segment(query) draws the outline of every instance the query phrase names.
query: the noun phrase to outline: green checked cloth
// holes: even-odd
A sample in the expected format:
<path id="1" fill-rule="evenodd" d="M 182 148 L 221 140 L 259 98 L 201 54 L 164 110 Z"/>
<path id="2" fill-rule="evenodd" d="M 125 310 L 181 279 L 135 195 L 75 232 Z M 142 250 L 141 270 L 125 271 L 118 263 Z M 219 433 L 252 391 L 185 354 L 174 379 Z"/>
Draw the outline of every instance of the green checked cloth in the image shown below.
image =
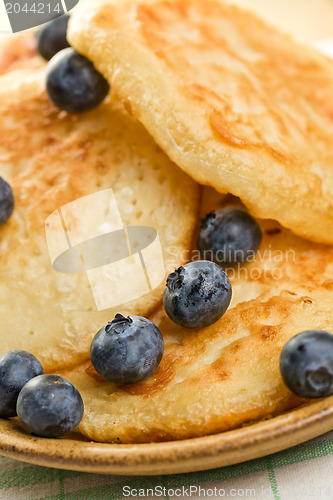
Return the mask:
<path id="1" fill-rule="evenodd" d="M 0 500 L 101 500 L 135 498 L 163 499 L 180 498 L 190 498 L 194 500 L 201 498 L 250 498 L 280 500 L 290 499 L 313 500 L 333 498 L 333 431 L 325 435 L 283 452 L 241 464 L 208 471 L 168 476 L 141 477 L 109 476 L 83 473 L 33 466 L 9 459 L 0 456 Z"/>

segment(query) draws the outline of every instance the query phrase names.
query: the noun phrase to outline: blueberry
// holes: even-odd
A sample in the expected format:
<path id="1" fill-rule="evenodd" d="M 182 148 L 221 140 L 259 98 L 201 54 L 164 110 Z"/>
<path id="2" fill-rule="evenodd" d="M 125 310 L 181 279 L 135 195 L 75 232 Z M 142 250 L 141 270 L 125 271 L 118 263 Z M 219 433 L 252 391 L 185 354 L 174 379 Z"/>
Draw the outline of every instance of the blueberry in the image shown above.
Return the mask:
<path id="1" fill-rule="evenodd" d="M 37 43 L 37 50 L 44 59 L 49 60 L 57 53 L 62 50 L 70 46 L 67 40 L 67 31 L 68 23 L 70 16 L 66 14 L 56 18 L 53 20 L 41 26 L 36 33 Z"/>
<path id="2" fill-rule="evenodd" d="M 231 266 L 244 262 L 254 255 L 261 243 L 262 239 L 262 235 L 261 228 L 253 217 L 246 211 L 238 208 L 228 207 L 217 211 L 211 212 L 202 222 L 197 243 L 198 248 L 201 253 L 203 258 L 210 260 L 224 267 L 228 265 Z"/>
<path id="3" fill-rule="evenodd" d="M 221 267 L 210 261 L 196 261 L 188 264 L 177 269 L 168 276 L 163 298 L 165 310 L 169 317 L 176 323 L 185 328 L 204 328 L 214 323 L 221 318 L 229 306 L 232 295 L 231 285 L 228 277 Z"/>
<path id="4" fill-rule="evenodd" d="M 98 106 L 105 98 L 109 91 L 109 84 L 99 72 L 97 72 L 93 65 L 88 59 L 81 55 L 71 48 L 67 48 L 57 53 L 48 64 L 46 80 L 46 87 L 48 95 L 52 102 L 60 109 L 73 113 L 78 113 L 90 110 Z"/>
<path id="5" fill-rule="evenodd" d="M 27 383 L 20 392 L 17 403 L 17 413 L 19 418 L 29 431 L 37 435 L 45 437 L 58 437 L 73 431 L 77 428 L 83 416 L 84 408 L 83 402 L 79 392 L 69 381 L 62 377 L 57 375 L 40 375 Z"/>
<path id="6" fill-rule="evenodd" d="M 290 339 L 285 345 L 282 350 L 280 358 L 280 369 L 282 377 L 287 387 L 294 393 L 300 397 L 305 398 L 319 398 L 331 395 L 333 394 L 333 335 L 325 331 L 317 330 L 310 330 L 301 333 Z"/>
<path id="7" fill-rule="evenodd" d="M 114 319 L 101 329 L 95 336 L 92 342 L 90 350 L 91 361 L 95 369 L 104 379 L 117 384 L 121 384 L 134 383 L 143 380 L 152 374 L 157 368 L 162 358 L 164 350 L 164 342 L 161 334 L 158 328 L 152 322 L 145 318 L 138 316 L 133 316 L 125 317 L 118 313 Z"/>
<path id="8" fill-rule="evenodd" d="M 13 212 L 14 208 L 14 197 L 12 189 L 9 184 L 0 177 L 0 226 L 7 222 Z"/>
<path id="9" fill-rule="evenodd" d="M 12 417 L 16 416 L 16 405 L 19 394 L 24 385 L 31 379 L 44 373 L 43 367 L 36 357 L 24 350 L 13 350 L 0 355 L 0 417 Z"/>

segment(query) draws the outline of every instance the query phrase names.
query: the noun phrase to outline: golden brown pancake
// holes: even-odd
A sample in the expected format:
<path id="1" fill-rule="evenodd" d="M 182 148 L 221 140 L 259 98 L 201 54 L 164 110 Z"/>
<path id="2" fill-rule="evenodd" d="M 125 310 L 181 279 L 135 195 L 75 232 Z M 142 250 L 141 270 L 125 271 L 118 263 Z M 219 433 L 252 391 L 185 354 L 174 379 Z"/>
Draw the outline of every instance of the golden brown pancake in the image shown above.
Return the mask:
<path id="1" fill-rule="evenodd" d="M 63 206 L 80 198 L 112 188 L 123 224 L 127 226 L 146 226 L 157 230 L 163 253 L 165 269 L 158 286 L 132 301 L 122 304 L 122 310 L 132 314 L 146 315 L 160 304 L 164 287 L 164 276 L 184 261 L 182 253 L 191 246 L 193 232 L 197 219 L 199 186 L 171 162 L 137 121 L 111 104 L 109 100 L 91 112 L 78 115 L 70 115 L 57 109 L 49 100 L 44 89 L 45 70 L 37 71 L 22 70 L 11 72 L 1 78 L 0 93 L 0 173 L 12 186 L 16 202 L 14 213 L 8 222 L 0 228 L 1 269 L 0 274 L 0 308 L 1 324 L 0 353 L 15 349 L 24 349 L 36 355 L 48 371 L 69 366 L 88 358 L 91 340 L 98 330 L 118 312 L 119 306 L 98 311 L 86 272 L 71 274 L 53 269 L 46 241 L 45 223 L 49 216 Z M 138 277 L 134 272 L 130 279 L 129 290 L 136 286 Z M 82 226 L 87 223 L 86 214 L 79 221 Z M 73 227 L 67 227 L 67 234 L 72 234 Z M 113 291 L 106 289 L 111 299 Z"/>
<path id="2" fill-rule="evenodd" d="M 36 40 L 32 31 L 9 35 L 0 35 L 0 75 L 4 74 L 10 71 L 20 69 L 37 69 L 45 65 L 46 61 L 36 52 Z"/>
<path id="3" fill-rule="evenodd" d="M 240 197 L 254 216 L 276 220 L 299 235 L 320 242 L 333 243 L 333 62 L 309 47 L 300 45 L 249 12 L 218 0 L 103 0 L 81 0 L 72 17 L 69 28 L 69 40 L 77 50 L 87 56 L 108 79 L 115 94 L 144 126 L 171 159 L 201 184 L 212 186 L 221 192 L 229 192 Z"/>
<path id="4" fill-rule="evenodd" d="M 233 299 L 229 310 L 218 322 L 207 328 L 199 330 L 188 330 L 175 325 L 162 310 L 151 318 L 159 327 L 165 340 L 165 354 L 157 371 L 145 381 L 129 385 L 117 385 L 104 381 L 88 362 L 63 374 L 79 389 L 85 404 L 85 413 L 78 431 L 91 439 L 104 442 L 133 443 L 191 438 L 235 428 L 247 423 L 279 414 L 296 406 L 304 401 L 292 394 L 283 383 L 279 369 L 279 358 L 282 347 L 292 336 L 309 329 L 322 329 L 333 333 L 333 247 L 311 243 L 294 235 L 274 221 L 260 221 L 263 232 L 263 241 L 254 261 L 229 271 L 233 292 Z M 214 201 L 216 208 L 235 203 L 235 200 Z"/>

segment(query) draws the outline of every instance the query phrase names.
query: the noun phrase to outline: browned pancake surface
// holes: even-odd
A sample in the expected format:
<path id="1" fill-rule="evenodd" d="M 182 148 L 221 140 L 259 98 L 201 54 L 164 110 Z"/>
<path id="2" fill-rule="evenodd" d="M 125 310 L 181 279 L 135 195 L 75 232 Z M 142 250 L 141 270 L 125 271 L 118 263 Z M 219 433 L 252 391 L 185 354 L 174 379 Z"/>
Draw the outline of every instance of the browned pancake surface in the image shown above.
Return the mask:
<path id="1" fill-rule="evenodd" d="M 0 228 L 1 267 L 0 272 L 0 314 L 2 321 L 0 353 L 15 349 L 24 349 L 36 355 L 48 371 L 70 366 L 89 357 L 90 342 L 98 330 L 118 312 L 120 306 L 113 302 L 113 289 L 122 278 L 121 272 L 104 291 L 110 298 L 105 308 L 98 310 L 86 273 L 73 273 L 59 272 L 53 268 L 46 241 L 45 224 L 49 216 L 63 206 L 89 195 L 112 188 L 123 226 L 145 226 L 157 230 L 162 251 L 166 275 L 184 261 L 183 252 L 190 248 L 197 219 L 199 186 L 170 161 L 138 122 L 106 100 L 101 106 L 88 113 L 73 115 L 60 111 L 50 102 L 45 91 L 45 72 L 43 67 L 40 71 L 29 70 L 13 71 L 1 77 L 0 94 L 0 173 L 12 186 L 15 198 L 15 209 L 9 221 Z M 123 313 L 146 315 L 161 303 L 164 286 L 163 270 L 158 284 L 129 301 L 125 295 L 122 305 Z M 84 229 L 90 213 L 86 215 L 74 212 L 73 223 Z M 137 286 L 138 274 L 133 273 L 128 283 L 129 289 Z M 171 213 L 175 218 L 173 226 L 168 221 Z M 106 222 L 101 216 L 95 224 Z"/>
<path id="2" fill-rule="evenodd" d="M 275 219 L 298 234 L 315 241 L 333 243 L 333 146 L 333 62 L 308 47 L 299 45 L 288 36 L 280 33 L 249 12 L 217 0 L 97 0 L 93 2 L 82 0 L 74 13 L 68 35 L 75 48 L 87 56 L 109 80 L 115 93 L 144 125 L 149 132 L 175 162 L 200 183 L 212 186 L 220 192 L 229 192 L 240 197 L 253 214 L 262 218 Z"/>

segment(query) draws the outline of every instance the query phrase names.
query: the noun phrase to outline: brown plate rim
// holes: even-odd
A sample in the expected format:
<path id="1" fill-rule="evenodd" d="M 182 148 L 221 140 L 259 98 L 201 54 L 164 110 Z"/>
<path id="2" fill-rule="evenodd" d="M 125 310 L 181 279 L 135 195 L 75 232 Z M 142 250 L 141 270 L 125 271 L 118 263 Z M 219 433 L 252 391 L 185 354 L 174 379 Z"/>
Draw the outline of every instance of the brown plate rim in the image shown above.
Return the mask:
<path id="1" fill-rule="evenodd" d="M 142 444 L 113 444 L 85 441 L 78 435 L 57 439 L 42 438 L 26 433 L 16 419 L 0 421 L 0 454 L 15 459 L 35 465 L 86 472 L 116 475 L 148 475 L 170 474 L 202 471 L 243 462 L 283 450 L 318 436 L 333 429 L 333 396 L 324 399 L 320 399 L 276 417 L 237 429 L 217 434 L 179 441 Z"/>

